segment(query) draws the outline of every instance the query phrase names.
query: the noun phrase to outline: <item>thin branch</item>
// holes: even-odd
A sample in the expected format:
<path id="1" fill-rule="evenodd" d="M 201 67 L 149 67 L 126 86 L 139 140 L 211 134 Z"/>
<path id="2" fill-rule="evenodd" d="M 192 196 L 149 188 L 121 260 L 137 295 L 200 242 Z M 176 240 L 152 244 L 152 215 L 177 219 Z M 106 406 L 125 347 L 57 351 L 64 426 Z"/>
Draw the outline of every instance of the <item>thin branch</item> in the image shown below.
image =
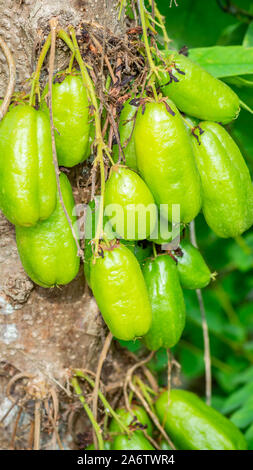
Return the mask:
<path id="1" fill-rule="evenodd" d="M 206 401 L 209 406 L 211 404 L 212 390 L 212 382 L 211 361 L 210 344 L 208 326 L 206 316 L 205 308 L 202 294 L 201 289 L 197 289 L 196 292 L 199 304 L 201 314 L 202 324 L 203 335 L 204 345 L 204 352 L 205 372 L 205 376 L 206 386 L 205 384 L 206 392 Z M 190 234 L 191 242 L 197 249 L 198 247 L 196 237 L 195 227 L 195 223 L 193 220 L 190 224 Z"/>
<path id="2" fill-rule="evenodd" d="M 37 400 L 35 403 L 34 420 L 34 443 L 33 450 L 39 450 L 40 448 L 40 435 L 41 417 L 41 402 Z"/>
<path id="3" fill-rule="evenodd" d="M 4 99 L 0 107 L 0 120 L 2 120 L 6 113 L 8 109 L 15 86 L 16 80 L 16 67 L 14 59 L 10 50 L 4 40 L 0 37 L 0 46 L 6 58 L 8 64 L 9 70 L 9 80 Z"/>
<path id="4" fill-rule="evenodd" d="M 100 378 L 103 365 L 108 353 L 111 343 L 113 336 L 111 332 L 109 332 L 105 341 L 100 355 L 96 372 L 95 384 L 93 394 L 93 402 L 92 409 L 95 420 L 97 420 L 97 408 L 98 394 Z M 95 448 L 97 448 L 97 440 L 95 431 L 93 429 L 93 437 Z"/>
<path id="5" fill-rule="evenodd" d="M 158 429 L 166 440 L 172 449 L 176 449 L 173 443 L 161 425 L 157 417 L 152 411 L 143 396 L 135 385 L 130 381 L 129 385 L 131 389 L 139 399 L 145 409 Z"/>
<path id="6" fill-rule="evenodd" d="M 125 402 L 127 410 L 131 413 L 131 409 L 127 393 L 127 388 L 132 379 L 132 376 L 134 372 L 137 368 L 141 367 L 145 364 L 151 360 L 154 354 L 154 351 L 152 351 L 146 358 L 133 365 L 127 372 L 125 380 L 123 389 Z"/>
<path id="7" fill-rule="evenodd" d="M 53 160 L 55 171 L 58 192 L 61 205 L 67 220 L 70 228 L 77 247 L 77 255 L 83 259 L 83 253 L 80 246 L 73 226 L 69 215 L 66 209 L 63 199 L 60 183 L 60 179 L 59 177 L 60 173 L 58 165 L 57 155 L 56 148 L 54 130 L 53 116 L 52 105 L 52 88 L 54 67 L 55 53 L 55 48 L 57 32 L 58 19 L 55 17 L 50 20 L 49 22 L 51 30 L 51 44 L 49 62 L 48 90 L 50 119 L 51 135 L 52 144 Z"/>
<path id="8" fill-rule="evenodd" d="M 91 410 L 87 404 L 80 386 L 78 381 L 76 377 L 72 377 L 71 383 L 79 399 L 82 404 L 84 409 L 90 420 L 94 430 L 95 430 L 98 441 L 100 451 L 104 449 L 104 445 L 101 430 L 96 420 L 93 415 L 92 411 Z"/>

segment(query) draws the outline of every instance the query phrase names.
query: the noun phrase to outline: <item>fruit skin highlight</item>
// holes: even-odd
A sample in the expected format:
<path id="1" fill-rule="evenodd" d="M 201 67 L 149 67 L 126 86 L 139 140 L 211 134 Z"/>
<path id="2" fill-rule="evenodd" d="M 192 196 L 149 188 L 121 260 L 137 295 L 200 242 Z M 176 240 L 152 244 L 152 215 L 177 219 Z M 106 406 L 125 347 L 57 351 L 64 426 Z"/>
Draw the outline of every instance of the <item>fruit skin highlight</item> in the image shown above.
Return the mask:
<path id="1" fill-rule="evenodd" d="M 155 404 L 157 415 L 161 423 L 163 423 L 166 431 L 171 438 L 177 449 L 182 450 L 247 450 L 247 445 L 244 436 L 234 424 L 220 413 L 211 407 L 207 405 L 194 393 L 183 390 L 172 389 L 168 398 L 167 390 L 160 395 Z"/>
<path id="2" fill-rule="evenodd" d="M 168 99 L 164 102 L 146 102 L 144 114 L 142 114 L 142 109 L 139 109 L 136 121 L 134 136 L 138 168 L 141 175 L 151 191 L 162 215 L 167 220 L 172 221 L 172 204 L 180 205 L 180 219 L 182 223 L 187 223 L 194 219 L 200 210 L 201 206 L 200 180 L 193 153 L 190 137 L 180 114 L 173 102 Z M 166 106 L 169 106 L 171 113 L 167 110 Z"/>
<path id="3" fill-rule="evenodd" d="M 199 141 L 192 135 L 192 139 L 195 157 L 201 179 L 203 198 L 203 213 L 206 221 L 210 228 L 221 238 L 235 237 L 241 234 L 253 225 L 253 188 L 248 168 L 239 149 L 233 139 L 221 125 L 211 122 L 201 122 L 199 125 L 204 132 L 198 136 Z"/>
<path id="4" fill-rule="evenodd" d="M 37 111 L 31 106 L 24 104 L 19 104 L 9 110 L 0 124 L 0 208 L 8 220 L 13 224 L 26 227 L 34 226 L 38 222 L 46 219 L 51 215 L 55 208 L 56 204 L 56 196 L 57 190 L 55 172 L 53 164 L 50 123 L 47 117 L 43 112 Z"/>
<path id="5" fill-rule="evenodd" d="M 158 350 L 160 347 L 169 348 L 173 347 L 179 340 L 185 325 L 185 307 L 182 289 L 180 285 L 178 274 L 175 262 L 168 254 L 156 256 L 156 259 L 149 260 L 144 264 L 143 271 L 144 278 L 147 286 L 150 301 L 152 309 L 152 322 L 151 327 L 147 334 L 144 336 L 143 341 L 147 348 L 151 350 Z"/>
<path id="6" fill-rule="evenodd" d="M 16 227 L 16 239 L 19 255 L 24 268 L 29 277 L 37 284 L 43 287 L 52 287 L 67 284 L 73 280 L 78 272 L 80 264 L 80 258 L 78 257 L 77 248 L 73 235 L 62 207 L 58 195 L 57 197 L 57 203 L 55 211 L 47 220 L 40 222 L 35 227 Z M 75 204 L 70 183 L 66 175 L 62 173 L 60 175 L 60 183 L 64 204 L 74 227 L 76 223 L 76 218 L 74 208 Z M 76 230 L 77 238 L 78 234 Z"/>
<path id="7" fill-rule="evenodd" d="M 139 240 L 146 239 L 154 229 L 157 219 L 157 210 L 153 196 L 147 185 L 137 173 L 125 167 L 115 165 L 112 169 L 105 186 L 105 214 L 111 223 L 113 228 L 122 239 L 129 240 Z"/>
<path id="8" fill-rule="evenodd" d="M 237 118 L 240 110 L 239 98 L 230 87 L 220 80 L 214 77 L 207 71 L 187 57 L 174 51 L 170 51 L 170 56 L 164 59 L 173 76 L 179 81 L 172 80 L 168 71 L 160 71 L 158 80 L 162 93 L 171 99 L 181 111 L 192 116 L 200 119 L 220 122 L 226 124 Z"/>
<path id="9" fill-rule="evenodd" d="M 91 259 L 90 264 L 90 283 L 93 293 L 105 322 L 114 336 L 119 339 L 127 341 L 144 335 L 150 328 L 152 317 L 150 304 L 147 290 L 140 266 L 134 254 L 126 247 L 120 244 L 108 247 L 104 244 L 101 244 L 100 250 L 103 250 L 103 255 Z"/>

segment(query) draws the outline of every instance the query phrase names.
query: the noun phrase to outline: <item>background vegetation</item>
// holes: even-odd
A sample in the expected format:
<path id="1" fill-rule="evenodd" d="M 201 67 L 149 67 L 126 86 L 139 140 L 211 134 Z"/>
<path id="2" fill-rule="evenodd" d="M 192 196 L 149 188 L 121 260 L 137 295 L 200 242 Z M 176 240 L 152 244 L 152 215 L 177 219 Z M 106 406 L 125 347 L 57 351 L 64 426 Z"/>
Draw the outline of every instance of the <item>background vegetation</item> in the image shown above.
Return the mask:
<path id="1" fill-rule="evenodd" d="M 209 330 L 211 349 L 213 386 L 212 405 L 229 417 L 246 435 L 250 449 L 253 449 L 253 271 L 253 233 L 252 229 L 237 239 L 220 239 L 210 230 L 200 213 L 196 220 L 196 231 L 199 247 L 211 269 L 218 272 L 216 281 L 203 291 L 204 301 Z M 162 14 L 166 16 L 166 25 L 168 34 L 171 39 L 173 48 L 180 48 L 185 45 L 189 46 L 191 56 L 212 73 L 230 84 L 247 106 L 253 108 L 253 2 L 246 0 L 232 2 L 211 0 L 207 2 L 200 0 L 178 0 L 178 6 L 167 0 L 158 0 L 157 4 Z M 204 398 L 205 390 L 205 369 L 201 317 L 197 297 L 194 291 L 184 290 L 187 309 L 187 323 L 182 339 L 172 352 L 175 358 L 181 365 L 180 381 L 183 387 L 194 391 Z M 253 115 L 242 109 L 239 118 L 228 128 L 239 145 L 253 175 Z M 160 349 L 149 366 L 158 376 L 160 385 L 166 385 L 167 377 L 167 351 Z M 136 353 L 142 346 L 139 342 L 123 344 Z"/>

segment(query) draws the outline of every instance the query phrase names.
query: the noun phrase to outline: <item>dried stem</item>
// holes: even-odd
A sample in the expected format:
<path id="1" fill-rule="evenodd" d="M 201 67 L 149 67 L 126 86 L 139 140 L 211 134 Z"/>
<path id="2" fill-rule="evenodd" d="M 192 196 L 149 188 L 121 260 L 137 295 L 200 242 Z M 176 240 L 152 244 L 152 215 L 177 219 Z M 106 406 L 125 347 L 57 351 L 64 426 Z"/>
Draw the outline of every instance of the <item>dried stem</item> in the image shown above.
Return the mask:
<path id="1" fill-rule="evenodd" d="M 51 33 L 50 33 L 47 38 L 43 46 L 39 57 L 34 75 L 32 81 L 30 96 L 29 103 L 31 106 L 35 104 L 35 97 L 39 90 L 38 89 L 40 73 L 43 64 L 51 43 Z"/>
<path id="2" fill-rule="evenodd" d="M 132 379 L 132 376 L 134 372 L 137 368 L 141 367 L 145 364 L 150 361 L 154 354 L 154 351 L 152 351 L 146 358 L 133 365 L 127 372 L 125 380 L 123 389 L 125 402 L 127 410 L 131 413 L 131 409 L 127 392 L 127 388 Z"/>
<path id="3" fill-rule="evenodd" d="M 98 395 L 106 410 L 108 410 L 111 415 L 118 423 L 122 430 L 128 434 L 130 434 L 130 431 L 128 427 L 122 422 L 119 416 L 113 409 L 109 403 L 106 399 L 102 392 L 98 388 Z M 79 370 L 73 370 L 75 375 L 84 379 L 94 388 L 95 386 L 95 382 L 86 374 L 85 374 L 83 370 L 77 369 Z M 90 375 L 94 375 L 93 373 Z M 117 383 L 117 387 L 119 386 Z M 89 373 L 91 372 L 86 372 Z"/>
<path id="4" fill-rule="evenodd" d="M 210 346 L 208 326 L 202 293 L 200 289 L 197 289 L 196 292 L 199 304 L 201 314 L 204 345 L 204 351 L 205 373 L 205 378 L 206 386 L 205 384 L 206 392 L 206 401 L 208 405 L 211 405 L 212 389 L 212 382 L 211 363 L 211 359 Z M 197 249 L 198 247 L 196 237 L 195 227 L 195 223 L 193 220 L 190 224 L 190 234 L 191 242 Z"/>
<path id="5" fill-rule="evenodd" d="M 15 86 L 16 78 L 16 67 L 14 59 L 10 50 L 4 40 L 0 37 L 0 46 L 6 58 L 8 64 L 9 70 L 9 80 L 8 84 L 3 101 L 0 107 L 0 120 L 2 120 L 6 113 L 8 109 Z"/>
<path id="6" fill-rule="evenodd" d="M 37 400 L 35 403 L 34 420 L 34 443 L 33 450 L 39 450 L 40 448 L 40 435 L 41 417 L 41 402 Z"/>
<path id="7" fill-rule="evenodd" d="M 75 378 L 72 378 L 71 382 L 76 394 L 78 395 L 79 399 L 82 404 L 84 409 L 88 416 L 90 420 L 94 430 L 95 430 L 98 441 L 99 449 L 102 450 L 104 449 L 104 445 L 102 436 L 100 428 L 97 422 L 94 417 L 92 412 L 86 402 L 79 384 L 78 380 L 74 377 Z"/>
<path id="8" fill-rule="evenodd" d="M 100 355 L 96 372 L 95 384 L 93 394 L 93 404 L 92 409 L 94 417 L 97 421 L 97 406 L 98 394 L 100 378 L 103 365 L 104 362 L 107 356 L 111 343 L 113 336 L 111 332 L 109 332 L 105 341 Z M 95 448 L 97 448 L 97 441 L 96 436 L 94 430 L 93 433 L 93 437 Z"/>
<path id="9" fill-rule="evenodd" d="M 148 404 L 139 390 L 134 384 L 130 381 L 129 385 L 131 389 L 139 399 L 145 409 L 149 415 L 156 426 L 168 443 L 172 449 L 176 449 L 173 443 L 161 425 L 156 415 L 153 413 Z"/>

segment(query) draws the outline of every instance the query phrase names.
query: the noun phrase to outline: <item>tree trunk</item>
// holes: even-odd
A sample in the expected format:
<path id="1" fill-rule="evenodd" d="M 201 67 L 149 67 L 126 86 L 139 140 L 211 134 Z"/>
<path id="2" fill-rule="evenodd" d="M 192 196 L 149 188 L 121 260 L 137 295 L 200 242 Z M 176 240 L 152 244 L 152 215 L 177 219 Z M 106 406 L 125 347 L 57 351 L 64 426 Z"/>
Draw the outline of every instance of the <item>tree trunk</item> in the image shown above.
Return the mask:
<path id="1" fill-rule="evenodd" d="M 60 380 L 69 367 L 83 367 L 92 369 L 96 366 L 98 354 L 101 348 L 103 336 L 103 323 L 94 300 L 85 284 L 82 266 L 78 277 L 70 285 L 60 288 L 44 289 L 34 285 L 24 272 L 17 252 L 14 227 L 0 214 L 0 361 L 10 363 L 19 370 Z M 52 16 L 58 16 L 60 25 L 66 27 L 70 24 L 76 26 L 83 20 L 89 20 L 99 23 L 115 32 L 122 28 L 117 19 L 118 12 L 116 0 L 0 0 L 0 34 L 7 43 L 14 56 L 17 67 L 17 91 L 29 86 L 28 80 L 34 70 L 36 63 L 36 48 L 49 30 L 48 21 Z M 4 95 L 7 79 L 8 69 L 4 56 L 0 53 L 0 96 Z M 67 65 L 69 58 L 66 46 L 59 41 L 61 51 L 57 54 L 56 67 L 60 69 Z"/>

